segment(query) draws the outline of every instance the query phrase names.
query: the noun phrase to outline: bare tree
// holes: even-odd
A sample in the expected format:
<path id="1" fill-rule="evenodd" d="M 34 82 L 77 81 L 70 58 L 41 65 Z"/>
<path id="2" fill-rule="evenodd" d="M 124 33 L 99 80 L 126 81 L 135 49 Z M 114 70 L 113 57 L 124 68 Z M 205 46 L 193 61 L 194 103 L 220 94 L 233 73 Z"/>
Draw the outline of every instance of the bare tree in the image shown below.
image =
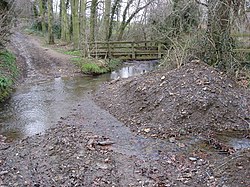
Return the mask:
<path id="1" fill-rule="evenodd" d="M 65 0 L 61 0 L 61 37 L 62 41 L 64 41 L 69 42 L 70 40 L 69 22 L 67 13 L 67 9 Z"/>
<path id="2" fill-rule="evenodd" d="M 46 29 L 45 14 L 45 8 L 46 10 L 45 6 L 46 2 L 45 0 L 39 0 L 39 16 L 41 20 L 42 29 L 42 33 L 45 34 L 46 33 Z"/>
<path id="3" fill-rule="evenodd" d="M 92 0 L 91 4 L 90 21 L 90 41 L 93 41 L 91 42 L 95 41 L 95 36 L 97 17 L 97 12 L 98 0 Z"/>
<path id="4" fill-rule="evenodd" d="M 117 12 L 118 15 L 118 13 L 119 9 L 118 11 L 121 1 L 122 0 L 115 0 L 112 6 L 111 11 L 109 26 L 109 29 L 108 36 L 107 40 L 110 40 L 113 32 L 113 26 L 115 13 Z M 117 18 L 119 17 L 117 14 Z"/>
<path id="5" fill-rule="evenodd" d="M 104 37 L 107 42 L 109 38 L 109 30 L 110 18 L 111 4 L 111 0 L 105 0 L 105 4 L 104 17 L 104 22 L 103 20 L 104 24 Z"/>
<path id="6" fill-rule="evenodd" d="M 74 49 L 78 49 L 79 47 L 79 30 L 80 32 L 79 27 L 79 0 L 71 0 L 71 9 L 72 19 L 73 39 Z"/>
<path id="7" fill-rule="evenodd" d="M 49 44 L 53 44 L 55 43 L 54 40 L 53 25 L 54 24 L 53 21 L 54 23 L 53 10 L 53 5 L 52 7 L 53 3 L 53 0 L 48 0 L 48 42 Z"/>
<path id="8" fill-rule="evenodd" d="M 209 51 L 204 55 L 209 64 L 217 66 L 224 70 L 229 69 L 234 69 L 237 63 L 232 63 L 236 60 L 234 57 L 233 49 L 235 44 L 234 39 L 230 36 L 232 29 L 234 26 L 234 20 L 238 15 L 240 9 L 245 8 L 245 0 L 240 0 L 236 1 L 232 0 L 219 0 L 221 1 L 213 0 L 207 0 L 208 16 L 207 25 L 206 46 L 209 47 L 210 45 Z"/>
<path id="9" fill-rule="evenodd" d="M 80 0 L 80 42 L 81 40 L 80 45 L 81 49 L 83 49 L 83 54 L 84 52 L 83 56 L 86 56 L 86 50 L 85 52 L 86 46 L 85 47 L 86 41 L 86 25 L 87 21 L 86 14 L 86 0 Z"/>
<path id="10" fill-rule="evenodd" d="M 120 26 L 118 31 L 118 35 L 117 40 L 122 40 L 122 39 L 124 32 L 125 29 L 136 15 L 142 10 L 152 3 L 153 3 L 154 0 L 150 0 L 144 3 L 144 5 L 141 5 L 141 0 L 139 0 L 137 1 L 135 10 L 131 13 L 133 14 L 128 15 L 128 11 L 131 6 L 135 1 L 136 0 L 128 0 L 128 1 L 125 8 L 123 12 L 121 25 Z"/>

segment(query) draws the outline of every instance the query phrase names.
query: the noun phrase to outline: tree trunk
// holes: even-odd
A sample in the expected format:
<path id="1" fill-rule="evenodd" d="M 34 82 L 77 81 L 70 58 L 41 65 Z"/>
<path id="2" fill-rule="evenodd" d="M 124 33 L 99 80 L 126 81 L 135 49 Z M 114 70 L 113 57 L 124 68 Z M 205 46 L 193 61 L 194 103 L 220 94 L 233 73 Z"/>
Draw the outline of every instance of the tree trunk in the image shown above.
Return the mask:
<path id="1" fill-rule="evenodd" d="M 104 19 L 104 37 L 107 42 L 109 39 L 109 32 L 110 18 L 111 4 L 111 0 L 105 0 L 105 4 Z"/>
<path id="2" fill-rule="evenodd" d="M 113 31 L 113 27 L 114 17 L 115 14 L 118 9 L 118 7 L 120 4 L 121 0 L 115 0 L 115 1 L 112 7 L 111 12 L 110 20 L 109 25 L 108 38 L 107 40 L 109 41 L 111 39 Z M 117 18 L 119 17 L 117 14 Z"/>
<path id="3" fill-rule="evenodd" d="M 60 3 L 60 7 L 61 7 L 60 11 L 61 15 L 60 13 L 61 23 L 61 39 L 62 41 L 66 41 L 66 33 L 65 22 L 64 17 L 65 19 L 66 9 L 66 5 L 64 0 L 61 0 Z"/>
<path id="4" fill-rule="evenodd" d="M 65 0 L 61 0 L 61 40 L 65 42 L 69 42 L 70 40 L 69 24 L 67 12 L 66 4 Z"/>
<path id="5" fill-rule="evenodd" d="M 41 19 L 42 33 L 45 34 L 46 33 L 46 29 L 45 16 L 45 4 L 44 0 L 39 0 L 39 8 L 40 12 L 39 10 L 39 15 Z"/>
<path id="6" fill-rule="evenodd" d="M 123 15 L 123 19 L 119 29 L 118 34 L 117 41 L 122 40 L 123 35 L 126 28 L 130 23 L 135 16 L 142 10 L 145 8 L 155 0 L 148 1 L 145 5 L 144 5 L 140 7 L 138 2 L 137 8 L 134 11 L 129 17 L 130 18 L 126 19 L 127 18 L 127 14 L 130 7 L 134 1 L 135 0 L 129 0 L 124 10 Z"/>
<path id="7" fill-rule="evenodd" d="M 214 49 L 213 53 L 211 50 L 210 65 L 214 65 L 216 64 L 222 68 L 225 68 L 226 63 L 225 60 L 228 59 L 228 53 L 229 55 L 231 49 L 230 48 L 231 43 L 230 38 L 230 32 L 231 28 L 230 23 L 230 5 L 228 0 L 222 0 L 218 2 L 217 0 L 209 0 L 208 5 L 208 17 L 207 36 L 210 42 L 214 43 L 213 44 Z"/>
<path id="8" fill-rule="evenodd" d="M 53 16 L 53 5 L 52 7 L 53 3 L 53 0 L 48 0 L 48 43 L 50 44 L 54 44 L 54 40 L 53 25 L 53 19 L 54 21 Z"/>
<path id="9" fill-rule="evenodd" d="M 83 55 L 85 58 L 86 54 L 86 0 L 81 0 L 80 3 L 80 48 L 81 48 L 83 52 Z"/>
<path id="10" fill-rule="evenodd" d="M 91 7 L 90 22 L 90 41 L 93 42 L 95 41 L 95 34 L 96 28 L 97 10 L 98 0 L 92 0 Z"/>
<path id="11" fill-rule="evenodd" d="M 80 32 L 79 27 L 79 16 L 78 12 L 79 6 L 79 0 L 71 0 L 71 6 L 72 22 L 72 26 L 73 32 L 72 30 L 73 38 L 74 49 L 79 49 L 79 30 Z"/>

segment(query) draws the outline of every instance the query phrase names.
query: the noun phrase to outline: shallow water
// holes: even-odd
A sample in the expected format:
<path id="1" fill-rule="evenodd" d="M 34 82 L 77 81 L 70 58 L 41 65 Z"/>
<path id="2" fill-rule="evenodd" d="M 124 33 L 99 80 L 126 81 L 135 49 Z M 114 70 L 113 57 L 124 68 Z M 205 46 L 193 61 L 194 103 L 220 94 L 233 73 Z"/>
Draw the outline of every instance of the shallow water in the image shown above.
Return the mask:
<path id="1" fill-rule="evenodd" d="M 10 140 L 17 139 L 43 132 L 54 125 L 61 118 L 66 117 L 81 101 L 83 99 L 85 94 L 97 88 L 102 83 L 109 80 L 115 79 L 119 77 L 124 78 L 140 74 L 154 69 L 156 62 L 136 62 L 127 64 L 120 70 L 104 75 L 96 77 L 84 77 L 62 78 L 61 77 L 50 80 L 32 80 L 30 78 L 27 82 L 18 87 L 10 99 L 4 104 L 0 106 L 0 133 L 7 137 Z M 33 72 L 31 72 L 32 76 Z"/>

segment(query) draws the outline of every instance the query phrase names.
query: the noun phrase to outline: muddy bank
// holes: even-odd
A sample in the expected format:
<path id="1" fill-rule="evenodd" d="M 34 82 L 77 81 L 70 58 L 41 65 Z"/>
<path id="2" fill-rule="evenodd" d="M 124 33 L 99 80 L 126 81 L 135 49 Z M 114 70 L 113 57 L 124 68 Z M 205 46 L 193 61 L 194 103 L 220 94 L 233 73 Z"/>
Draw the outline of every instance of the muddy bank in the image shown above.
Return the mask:
<path id="1" fill-rule="evenodd" d="M 113 81 L 102 86 L 97 95 L 97 101 L 103 107 L 101 108 L 94 102 L 90 92 L 79 96 L 77 104 L 69 107 L 70 112 L 55 123 L 54 127 L 41 134 L 34 135 L 13 143 L 0 142 L 0 186 L 6 187 L 21 186 L 51 186 L 114 187 L 143 186 L 147 187 L 224 186 L 236 186 L 243 187 L 250 186 L 249 176 L 250 166 L 249 162 L 250 152 L 248 145 L 244 149 L 227 150 L 221 149 L 221 141 L 217 142 L 218 131 L 230 128 L 237 130 L 246 130 L 248 121 L 249 111 L 248 98 L 245 94 L 248 90 L 242 90 L 233 82 L 214 70 L 206 66 L 198 66 L 194 64 L 189 66 L 189 71 L 185 68 L 168 73 L 162 71 L 151 73 L 144 76 L 140 75 L 134 78 Z M 44 48 L 38 45 L 35 41 L 25 42 L 20 35 L 18 39 L 22 56 L 30 65 L 26 64 L 27 76 L 23 85 L 35 85 L 45 79 L 53 79 L 58 76 L 71 76 L 71 70 L 59 62 L 67 64 L 67 59 L 57 57 L 54 64 L 53 53 L 44 52 Z M 228 104 L 230 113 L 219 105 L 221 111 L 214 117 L 222 124 L 220 129 L 215 125 L 213 129 L 209 123 L 198 127 L 197 123 L 192 123 L 192 127 L 198 132 L 187 132 L 187 128 L 183 123 L 188 123 L 191 118 L 195 122 L 204 122 L 203 115 L 210 122 L 209 115 L 213 114 L 219 102 Z M 215 128 L 217 134 L 210 134 L 209 144 L 206 138 L 198 133 L 202 129 L 208 129 L 212 130 Z M 170 112 L 177 117 L 178 125 L 169 123 L 164 116 Z M 229 123 L 223 122 L 219 116 L 225 113 L 224 118 L 228 121 L 230 116 L 233 120 Z M 192 94 L 195 99 L 201 99 L 201 105 L 193 105 Z M 246 122 L 241 124 L 232 123 L 238 116 L 241 120 L 235 122 Z M 181 106 L 185 107 L 193 114 L 183 112 Z M 203 79 L 209 69 L 209 81 Z M 239 139 L 243 141 L 242 136 L 247 134 L 239 132 Z M 177 128 L 164 131 L 163 127 L 169 127 Z M 152 126 L 145 126 L 144 121 L 149 122 Z M 233 108 L 228 99 L 233 99 Z M 132 117 L 136 119 L 136 123 L 130 121 Z M 249 139 L 245 136 L 246 143 L 243 145 L 247 145 Z M 48 68 L 48 73 L 41 73 Z M 233 115 L 238 105 L 238 112 Z M 200 78 L 202 82 L 193 81 Z M 215 99 L 216 106 L 211 105 Z M 224 89 L 228 94 L 219 91 Z M 126 121 L 127 127 L 121 120 Z M 216 92 L 209 90 L 215 88 Z M 218 79 L 218 74 L 223 79 Z M 222 96 L 226 97 L 221 102 Z M 187 76 L 187 82 L 183 76 Z M 217 101 L 215 95 L 219 95 Z M 170 104 L 166 104 L 169 98 Z M 159 126 L 166 123 L 167 126 Z M 184 116 L 180 117 L 180 112 Z M 0 141 L 5 140 L 0 137 Z M 51 60 L 47 62 L 47 58 Z"/>
<path id="2" fill-rule="evenodd" d="M 250 185 L 249 176 L 250 166 L 249 162 L 250 156 L 249 150 L 236 152 L 230 155 L 222 154 L 210 148 L 206 149 L 195 143 L 191 143 L 193 138 L 187 137 L 164 142 L 160 142 L 156 139 L 152 140 L 144 139 L 133 134 L 116 119 L 107 112 L 101 109 L 92 101 L 91 97 L 86 97 L 76 109 L 72 111 L 68 117 L 62 119 L 57 123 L 56 127 L 46 131 L 44 134 L 29 137 L 13 144 L 1 144 L 0 169 L 0 186 L 7 186 L 80 186 L 105 187 L 116 186 L 114 187 L 143 186 L 149 187 L 178 186 L 240 186 L 245 187 Z"/>
<path id="3" fill-rule="evenodd" d="M 17 57 L 17 63 L 20 69 L 21 73 L 20 82 L 33 82 L 42 80 L 51 79 L 58 77 L 66 77 L 81 76 L 80 71 L 75 65 L 70 62 L 70 56 L 59 53 L 49 48 L 42 46 L 42 41 L 37 38 L 37 37 L 25 35 L 16 31 L 11 38 L 10 44 L 9 44 L 8 48 L 14 52 Z"/>
<path id="4" fill-rule="evenodd" d="M 201 63 L 190 63 L 180 68 L 169 72 L 163 71 L 154 72 L 124 80 L 117 80 L 103 85 L 96 94 L 96 100 L 101 106 L 109 111 L 119 119 L 127 124 L 131 129 L 137 133 L 155 137 L 168 138 L 174 136 L 189 134 L 194 134 L 225 131 L 245 131 L 244 135 L 248 135 L 250 120 L 250 91 L 239 87 L 235 82 L 213 68 Z"/>

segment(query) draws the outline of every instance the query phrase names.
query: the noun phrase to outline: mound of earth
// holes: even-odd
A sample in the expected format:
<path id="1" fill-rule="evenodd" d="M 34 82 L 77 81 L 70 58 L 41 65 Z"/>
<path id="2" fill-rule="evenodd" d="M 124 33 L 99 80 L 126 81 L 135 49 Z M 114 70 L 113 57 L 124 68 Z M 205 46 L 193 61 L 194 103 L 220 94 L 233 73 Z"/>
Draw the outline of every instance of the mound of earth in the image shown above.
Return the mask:
<path id="1" fill-rule="evenodd" d="M 218 132 L 227 130 L 231 131 L 235 130 L 248 132 L 250 121 L 250 91 L 239 86 L 236 82 L 217 70 L 201 62 L 191 62 L 178 69 L 170 71 L 161 70 L 139 76 L 121 80 L 119 79 L 102 85 L 95 95 L 95 98 L 98 104 L 103 107 L 119 119 L 127 124 L 134 131 L 154 137 L 159 137 L 164 138 L 192 133 L 196 134 L 209 131 Z"/>
<path id="2" fill-rule="evenodd" d="M 212 172 L 215 178 L 215 183 L 214 181 L 215 186 L 249 186 L 250 184 L 249 177 L 250 179 L 250 149 L 243 151 L 233 155 L 223 160 L 219 160 L 216 164 L 215 162 Z"/>

